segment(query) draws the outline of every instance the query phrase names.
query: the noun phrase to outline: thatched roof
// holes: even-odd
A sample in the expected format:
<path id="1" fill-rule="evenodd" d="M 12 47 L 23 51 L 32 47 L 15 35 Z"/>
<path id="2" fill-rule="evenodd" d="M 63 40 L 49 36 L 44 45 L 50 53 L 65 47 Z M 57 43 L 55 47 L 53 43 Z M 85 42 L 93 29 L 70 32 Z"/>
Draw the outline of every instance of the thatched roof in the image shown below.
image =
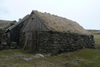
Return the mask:
<path id="1" fill-rule="evenodd" d="M 38 13 L 38 15 L 41 19 L 45 21 L 45 23 L 49 28 L 50 30 L 59 32 L 63 32 L 68 33 L 68 32 L 72 33 L 85 34 L 91 34 L 89 32 L 84 29 L 84 28 L 74 21 L 71 20 L 66 18 L 61 17 L 54 15 L 52 15 L 48 13 L 43 13 L 36 11 L 32 11 L 35 12 L 37 15 Z"/>
<path id="2" fill-rule="evenodd" d="M 4 28 L 12 22 L 12 21 L 0 20 L 0 28 Z"/>

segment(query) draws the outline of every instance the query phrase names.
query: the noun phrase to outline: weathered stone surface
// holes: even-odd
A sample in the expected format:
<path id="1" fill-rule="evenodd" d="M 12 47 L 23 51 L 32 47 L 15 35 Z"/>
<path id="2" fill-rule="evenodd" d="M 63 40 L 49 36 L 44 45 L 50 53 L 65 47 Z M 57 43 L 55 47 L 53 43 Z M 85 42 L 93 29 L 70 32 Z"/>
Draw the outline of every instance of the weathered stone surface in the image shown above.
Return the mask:
<path id="1" fill-rule="evenodd" d="M 32 49 L 35 47 L 33 46 L 35 42 L 36 42 L 36 51 L 47 53 L 53 53 L 51 54 L 55 55 L 59 53 L 73 51 L 78 50 L 84 48 L 95 48 L 95 45 L 94 40 L 92 35 L 82 35 L 70 33 L 66 33 L 54 32 L 39 31 L 37 35 L 37 37 L 36 41 L 35 40 L 32 45 L 28 45 L 31 46 Z M 31 49 L 29 48 L 28 48 L 29 50 Z M 34 34 L 33 36 L 35 36 Z"/>
<path id="2" fill-rule="evenodd" d="M 38 44 L 39 42 L 38 46 L 40 46 L 38 48 L 40 52 L 52 53 L 55 54 L 63 52 L 73 51 L 84 48 L 94 48 L 94 44 L 95 46 L 94 41 L 94 40 L 92 35 L 82 35 L 76 34 L 66 33 L 52 32 L 53 33 L 47 32 L 37 32 L 39 33 L 38 37 L 39 36 Z"/>

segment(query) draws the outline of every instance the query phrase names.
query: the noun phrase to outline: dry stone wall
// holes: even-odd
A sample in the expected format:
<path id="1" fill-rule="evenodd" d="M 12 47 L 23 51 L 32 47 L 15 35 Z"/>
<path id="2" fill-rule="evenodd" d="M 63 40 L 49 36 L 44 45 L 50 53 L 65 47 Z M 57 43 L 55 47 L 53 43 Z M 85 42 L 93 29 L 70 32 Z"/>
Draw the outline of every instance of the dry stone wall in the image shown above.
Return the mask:
<path id="1" fill-rule="evenodd" d="M 83 35 L 75 34 L 67 33 L 53 32 L 38 32 L 37 39 L 37 47 L 39 48 L 37 48 L 39 52 L 43 52 L 47 53 L 58 54 L 59 53 L 73 51 L 78 50 L 84 48 L 95 48 L 95 43 L 94 42 L 93 35 Z"/>

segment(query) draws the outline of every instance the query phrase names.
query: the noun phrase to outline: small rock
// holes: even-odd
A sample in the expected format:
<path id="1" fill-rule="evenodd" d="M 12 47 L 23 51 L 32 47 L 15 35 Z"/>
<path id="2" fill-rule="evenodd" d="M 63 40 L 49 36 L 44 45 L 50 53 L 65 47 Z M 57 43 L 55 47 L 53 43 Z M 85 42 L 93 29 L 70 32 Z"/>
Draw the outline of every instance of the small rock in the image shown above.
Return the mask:
<path id="1" fill-rule="evenodd" d="M 80 58 L 77 58 L 76 61 L 80 61 Z"/>
<path id="2" fill-rule="evenodd" d="M 60 60 L 57 62 L 62 63 L 64 62 Z"/>
<path id="3" fill-rule="evenodd" d="M 19 54 L 21 53 L 13 53 L 12 55 L 21 57 L 25 57 L 26 56 Z"/>
<path id="4" fill-rule="evenodd" d="M 32 59 L 30 58 L 24 58 L 25 61 L 30 61 Z"/>
<path id="5" fill-rule="evenodd" d="M 37 54 L 33 57 L 38 59 L 39 58 L 44 58 L 44 55 L 40 54 Z"/>
<path id="6" fill-rule="evenodd" d="M 64 63 L 63 63 L 65 67 L 70 67 L 71 65 L 71 63 L 70 62 L 66 62 Z"/>
<path id="7" fill-rule="evenodd" d="M 44 57 L 48 57 L 52 55 L 50 54 L 46 54 L 48 55 L 44 55 Z"/>
<path id="8" fill-rule="evenodd" d="M 85 66 L 88 66 L 90 64 L 86 63 Z"/>

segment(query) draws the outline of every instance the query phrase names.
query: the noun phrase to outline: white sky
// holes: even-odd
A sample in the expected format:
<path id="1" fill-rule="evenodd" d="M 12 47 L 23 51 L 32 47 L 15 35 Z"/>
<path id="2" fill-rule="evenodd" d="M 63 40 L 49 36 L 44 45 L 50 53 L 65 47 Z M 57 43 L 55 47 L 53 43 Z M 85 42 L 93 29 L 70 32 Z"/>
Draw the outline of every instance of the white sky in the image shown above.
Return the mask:
<path id="1" fill-rule="evenodd" d="M 60 16 L 71 19 L 71 20 L 75 21 L 85 28 L 86 29 L 100 29 L 100 0 L 0 0 L 0 19 L 7 20 L 18 20 L 19 18 L 23 18 L 25 15 L 30 14 L 32 10 L 37 10 L 41 12 L 46 12 Z"/>

